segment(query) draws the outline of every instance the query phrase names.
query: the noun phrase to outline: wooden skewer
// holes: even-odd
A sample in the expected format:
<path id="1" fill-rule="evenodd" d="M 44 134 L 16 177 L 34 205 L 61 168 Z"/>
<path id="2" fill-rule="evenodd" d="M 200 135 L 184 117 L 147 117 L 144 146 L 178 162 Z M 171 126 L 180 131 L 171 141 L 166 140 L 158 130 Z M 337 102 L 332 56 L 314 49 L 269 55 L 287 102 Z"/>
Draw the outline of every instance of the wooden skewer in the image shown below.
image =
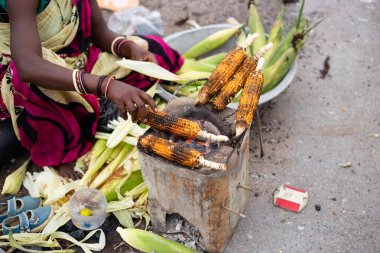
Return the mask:
<path id="1" fill-rule="evenodd" d="M 252 187 L 246 186 L 240 184 L 236 187 L 240 188 L 251 191 L 253 190 Z"/>
<path id="2" fill-rule="evenodd" d="M 246 215 L 232 210 L 226 207 L 223 207 L 224 209 L 230 212 L 243 218 L 247 218 L 247 216 Z"/>

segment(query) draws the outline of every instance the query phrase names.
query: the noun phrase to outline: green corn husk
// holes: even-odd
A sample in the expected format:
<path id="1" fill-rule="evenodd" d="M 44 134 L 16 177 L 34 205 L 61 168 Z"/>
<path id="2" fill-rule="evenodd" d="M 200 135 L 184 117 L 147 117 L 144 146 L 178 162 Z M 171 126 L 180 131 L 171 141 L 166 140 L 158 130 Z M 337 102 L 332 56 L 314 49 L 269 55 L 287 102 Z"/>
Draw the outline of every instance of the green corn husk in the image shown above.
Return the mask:
<path id="1" fill-rule="evenodd" d="M 113 161 L 119 154 L 123 148 L 124 147 L 124 143 L 123 142 L 119 144 L 113 149 L 113 150 L 107 162 L 107 164 Z"/>
<path id="2" fill-rule="evenodd" d="M 177 74 L 185 73 L 188 72 L 192 71 L 209 72 L 213 72 L 216 67 L 216 65 L 201 62 L 190 59 L 186 59 L 183 65 Z"/>
<path id="3" fill-rule="evenodd" d="M 258 33 L 259 35 L 253 42 L 251 45 L 251 49 L 252 55 L 255 55 L 259 49 L 266 45 L 267 43 L 265 35 L 265 31 L 259 16 L 254 0 L 250 0 L 249 15 L 249 21 L 248 23 L 250 34 Z"/>
<path id="4" fill-rule="evenodd" d="M 122 176 L 118 176 L 117 174 L 119 170 L 119 169 L 114 173 L 113 173 L 112 177 L 108 179 L 106 183 L 102 186 L 100 190 L 105 196 L 108 202 L 117 200 L 118 198 L 117 194 L 116 189 L 119 185 L 122 182 L 122 185 L 120 187 L 120 192 L 121 194 L 125 194 L 125 192 L 130 191 L 134 188 L 139 185 L 144 181 L 143 179 L 141 170 L 139 170 L 132 172 L 128 178 L 124 183 L 123 180 L 126 175 Z M 119 168 L 124 171 L 126 171 L 122 168 Z"/>
<path id="5" fill-rule="evenodd" d="M 133 228 L 135 227 L 133 222 L 132 217 L 128 209 L 123 209 L 125 210 L 121 210 L 113 212 L 114 215 L 118 220 L 121 225 L 127 228 Z"/>
<path id="6" fill-rule="evenodd" d="M 227 54 L 226 52 L 222 52 L 222 53 L 215 54 L 198 60 L 198 62 L 206 63 L 214 65 L 218 65 L 224 59 Z"/>
<path id="7" fill-rule="evenodd" d="M 197 251 L 191 249 L 179 243 L 170 240 L 160 236 L 144 230 L 136 229 L 123 229 L 119 226 L 116 231 L 118 232 L 124 241 L 134 248 L 147 253 L 155 252 L 156 253 L 193 253 Z"/>
<path id="8" fill-rule="evenodd" d="M 203 40 L 197 43 L 184 53 L 183 56 L 184 57 L 188 59 L 196 58 L 202 55 L 212 51 L 218 48 L 226 43 L 241 27 L 241 25 L 222 30 L 215 33 L 209 36 Z"/>
<path id="9" fill-rule="evenodd" d="M 19 168 L 12 173 L 6 177 L 1 194 L 3 195 L 8 194 L 16 194 L 20 189 L 24 179 L 28 165 L 30 161 L 29 157 Z"/>
<path id="10" fill-rule="evenodd" d="M 281 43 L 283 34 L 283 16 L 284 8 L 281 8 L 278 14 L 275 22 L 272 27 L 268 38 L 268 42 L 272 42 L 273 43 L 273 47 L 264 55 L 264 61 L 267 61 L 273 53 L 276 47 Z"/>
<path id="11" fill-rule="evenodd" d="M 130 153 L 134 146 L 133 146 L 129 144 L 123 144 L 123 147 L 115 159 L 102 170 L 91 183 L 90 186 L 92 188 L 96 188 L 103 184 L 115 171 L 120 165 L 129 153 Z"/>
<path id="12" fill-rule="evenodd" d="M 211 72 L 206 72 L 194 71 L 191 71 L 180 74 L 179 76 L 183 77 L 189 80 L 201 79 L 208 78 L 211 74 Z M 190 81 L 178 81 L 175 83 L 184 84 Z"/>
<path id="13" fill-rule="evenodd" d="M 102 154 L 96 160 L 93 164 L 90 164 L 89 168 L 86 172 L 82 179 L 82 181 L 84 184 L 88 184 L 88 183 L 101 167 L 104 165 L 111 155 L 113 151 L 114 150 L 110 148 L 106 148 Z"/>
<path id="14" fill-rule="evenodd" d="M 268 68 L 267 68 L 263 70 L 264 78 L 264 85 L 262 89 L 262 94 L 267 92 L 274 88 L 284 77 L 286 75 L 293 64 L 297 57 L 297 53 L 295 49 L 292 47 L 290 47 L 277 62 Z"/>

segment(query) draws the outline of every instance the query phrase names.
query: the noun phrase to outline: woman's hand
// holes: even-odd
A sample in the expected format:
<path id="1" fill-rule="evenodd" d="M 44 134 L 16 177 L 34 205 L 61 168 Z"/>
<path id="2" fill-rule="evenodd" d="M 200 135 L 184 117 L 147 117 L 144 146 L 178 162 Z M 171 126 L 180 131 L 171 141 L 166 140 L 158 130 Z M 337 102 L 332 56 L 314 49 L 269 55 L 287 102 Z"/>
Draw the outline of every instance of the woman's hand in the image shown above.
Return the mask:
<path id="1" fill-rule="evenodd" d="M 133 122 L 136 122 L 138 120 L 142 120 L 146 117 L 147 111 L 146 104 L 153 110 L 157 109 L 155 103 L 152 97 L 145 92 L 139 89 L 125 83 L 116 80 L 112 80 L 110 84 L 107 93 L 107 98 L 114 102 L 117 106 L 120 112 L 124 118 L 127 117 L 127 112 L 129 112 L 132 117 Z"/>
<path id="2" fill-rule="evenodd" d="M 144 61 L 151 62 L 157 64 L 157 61 L 154 55 L 154 54 L 143 48 L 139 46 L 135 43 L 133 41 L 129 41 L 125 43 L 121 46 L 120 52 L 120 56 L 124 57 L 128 59 L 139 61 Z"/>

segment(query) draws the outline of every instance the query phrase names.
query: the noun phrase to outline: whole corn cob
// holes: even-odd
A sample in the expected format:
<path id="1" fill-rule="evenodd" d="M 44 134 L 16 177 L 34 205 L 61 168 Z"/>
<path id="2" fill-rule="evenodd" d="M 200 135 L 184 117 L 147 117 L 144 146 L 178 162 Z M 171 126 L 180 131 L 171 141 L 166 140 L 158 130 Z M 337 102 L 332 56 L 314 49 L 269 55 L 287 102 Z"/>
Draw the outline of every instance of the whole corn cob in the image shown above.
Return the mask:
<path id="1" fill-rule="evenodd" d="M 199 151 L 188 148 L 184 146 L 179 145 L 168 140 L 151 135 L 147 135 L 139 139 L 139 144 L 144 150 L 148 152 L 152 152 L 155 154 L 175 163 L 186 167 L 197 168 L 204 166 L 214 169 L 222 170 L 226 170 L 226 165 L 217 163 L 211 161 L 205 160 L 201 153 Z"/>
<path id="2" fill-rule="evenodd" d="M 264 63 L 264 59 L 260 58 L 256 68 L 255 72 L 249 74 L 244 87 L 241 100 L 240 101 L 238 109 L 236 113 L 236 136 L 240 136 L 245 130 L 249 128 L 252 122 L 254 113 L 257 107 L 259 100 L 261 90 L 264 83 L 264 77 L 261 71 L 261 69 Z"/>
<path id="3" fill-rule="evenodd" d="M 258 35 L 254 33 L 253 35 L 249 35 L 241 47 L 238 47 L 230 51 L 212 73 L 208 80 L 199 93 L 196 101 L 196 105 L 202 105 L 206 103 L 226 84 L 229 79 L 235 72 L 246 57 L 246 49 L 253 41 Z"/>
<path id="4" fill-rule="evenodd" d="M 228 81 L 227 83 L 218 94 L 213 101 L 214 108 L 219 111 L 223 110 L 232 100 L 239 91 L 243 88 L 245 79 L 246 79 L 250 72 L 254 71 L 256 67 L 257 62 L 254 58 L 250 57 L 246 57 L 240 68 L 236 72 Z"/>
<path id="5" fill-rule="evenodd" d="M 184 138 L 189 139 L 195 139 L 200 138 L 208 140 L 217 142 L 226 141 L 229 139 L 227 136 L 219 135 L 215 135 L 202 130 L 198 123 L 190 120 L 173 116 L 161 111 L 156 111 L 154 112 L 150 110 L 147 114 L 144 123 L 150 126 L 155 129 L 177 135 Z"/>
<path id="6" fill-rule="evenodd" d="M 208 37 L 192 46 L 190 49 L 183 54 L 183 57 L 187 59 L 196 58 L 213 50 L 221 46 L 227 42 L 242 26 L 243 25 L 239 25 L 231 28 L 221 30 L 209 36 Z"/>

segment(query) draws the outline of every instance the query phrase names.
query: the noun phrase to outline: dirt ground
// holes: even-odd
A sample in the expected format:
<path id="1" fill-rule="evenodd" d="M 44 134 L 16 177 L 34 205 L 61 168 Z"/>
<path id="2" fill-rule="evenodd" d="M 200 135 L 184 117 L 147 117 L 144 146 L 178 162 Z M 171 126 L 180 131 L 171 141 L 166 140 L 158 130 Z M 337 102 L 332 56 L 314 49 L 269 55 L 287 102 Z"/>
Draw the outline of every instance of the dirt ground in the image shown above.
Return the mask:
<path id="1" fill-rule="evenodd" d="M 225 251 L 226 253 L 277 252 L 380 252 L 380 188 L 380 89 L 379 85 L 380 55 L 380 27 L 379 0 L 353 0 L 348 2 L 337 0 L 322 0 L 318 1 L 306 0 L 305 15 L 314 22 L 326 16 L 326 20 L 310 35 L 298 61 L 297 76 L 289 88 L 277 98 L 260 108 L 265 154 L 263 158 L 259 158 L 257 149 L 258 139 L 256 127 L 252 127 L 251 152 L 251 177 L 254 190 L 246 211 L 247 218 L 240 223 Z M 207 1 L 163 0 L 148 1 L 142 0 L 141 3 L 151 9 L 157 9 L 161 12 L 166 34 L 190 28 L 184 21 L 188 18 L 196 20 L 200 25 L 221 23 L 231 16 L 242 22 L 247 20 L 247 1 L 235 0 L 211 0 Z M 303 212 L 298 214 L 286 211 L 273 206 L 273 192 L 275 188 L 285 183 L 307 190 L 309 194 L 309 204 Z M 102 252 L 134 252 L 124 244 L 119 247 L 121 240 L 112 228 L 107 235 L 107 248 Z M 275 1 L 261 1 L 259 8 L 266 26 L 272 23 L 276 15 Z M 290 23 L 295 17 L 300 4 L 287 4 L 286 20 Z M 15 165 L 10 164 L 2 168 L 0 183 Z M 324 70 L 324 61 L 330 56 L 330 68 L 328 72 Z M 339 163 L 352 162 L 352 167 L 340 168 Z M 116 226 L 116 221 L 109 221 L 108 227 Z M 321 205 L 321 210 L 317 211 L 314 205 Z"/>

